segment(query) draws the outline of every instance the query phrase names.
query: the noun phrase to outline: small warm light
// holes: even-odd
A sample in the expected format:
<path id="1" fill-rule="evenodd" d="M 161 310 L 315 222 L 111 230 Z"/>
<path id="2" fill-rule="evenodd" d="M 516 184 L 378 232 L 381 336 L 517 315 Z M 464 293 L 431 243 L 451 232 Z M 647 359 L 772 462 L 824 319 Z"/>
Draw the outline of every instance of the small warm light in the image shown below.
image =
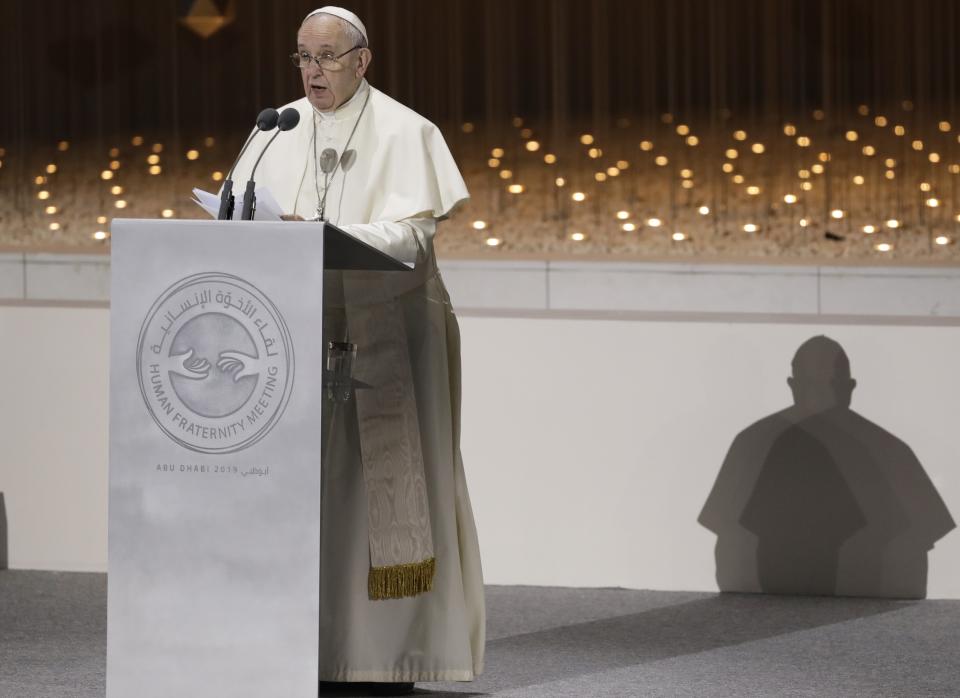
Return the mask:
<path id="1" fill-rule="evenodd" d="M 56 164 L 52 163 L 51 163 L 47 165 L 45 169 L 48 174 L 53 174 L 57 172 L 57 168 Z"/>
<path id="2" fill-rule="evenodd" d="M 838 220 L 843 218 L 845 214 L 842 209 L 833 209 L 830 213 L 831 217 Z"/>
<path id="3" fill-rule="evenodd" d="M 629 162 L 625 160 L 618 160 L 616 164 L 616 165 L 620 170 L 624 170 L 629 168 Z"/>
<path id="4" fill-rule="evenodd" d="M 893 248 L 892 244 L 888 243 L 880 243 L 874 246 L 876 250 L 882 252 L 890 252 Z"/>
<path id="5" fill-rule="evenodd" d="M 916 151 L 922 151 L 924 146 L 923 141 L 918 139 L 911 141 L 911 147 Z"/>
<path id="6" fill-rule="evenodd" d="M 134 146 L 139 146 L 143 144 L 144 140 L 142 136 L 136 135 L 138 136 L 134 136 L 131 140 L 131 144 Z"/>
<path id="7" fill-rule="evenodd" d="M 744 176 L 741 174 L 738 174 L 734 175 L 733 180 L 736 184 L 742 184 L 745 180 Z"/>
<path id="8" fill-rule="evenodd" d="M 46 183 L 48 179 L 44 176 L 37 176 L 34 180 L 36 185 L 42 185 Z"/>
<path id="9" fill-rule="evenodd" d="M 893 170 L 888 170 L 884 173 L 886 178 L 891 180 L 895 178 L 895 171 Z"/>
<path id="10" fill-rule="evenodd" d="M 594 139 L 593 135 L 587 133 L 580 136 L 580 143 L 584 145 L 589 145 L 593 143 Z"/>
<path id="11" fill-rule="evenodd" d="M 124 199 L 119 199 L 114 202 L 114 206 L 119 209 L 121 209 L 126 208 L 127 204 L 127 203 Z"/>
<path id="12" fill-rule="evenodd" d="M 814 188 L 812 182 L 806 181 L 802 182 L 800 186 L 803 191 L 810 191 Z"/>
<path id="13" fill-rule="evenodd" d="M 851 142 L 854 142 L 858 140 L 858 133 L 854 130 L 848 130 L 845 134 L 845 139 Z"/>
<path id="14" fill-rule="evenodd" d="M 655 157 L 655 164 L 659 166 L 666 166 L 669 161 L 667 157 L 663 155 Z"/>
<path id="15" fill-rule="evenodd" d="M 691 147 L 699 145 L 699 138 L 695 135 L 689 135 L 685 140 L 686 144 Z"/>
<path id="16" fill-rule="evenodd" d="M 884 127 L 888 124 L 886 117 L 882 116 L 883 115 L 879 115 L 875 117 L 874 122 L 877 127 Z"/>
<path id="17" fill-rule="evenodd" d="M 555 185 L 558 187 L 564 187 L 566 183 L 566 182 L 565 178 L 561 177 L 559 177 L 555 179 Z"/>
<path id="18" fill-rule="evenodd" d="M 50 192 L 46 190 L 42 190 L 37 193 L 37 198 L 41 200 L 46 200 L 50 198 Z"/>
<path id="19" fill-rule="evenodd" d="M 473 132 L 476 126 L 471 122 L 465 122 L 461 125 L 461 129 L 463 132 L 468 134 Z"/>
<path id="20" fill-rule="evenodd" d="M 876 228 L 874 225 L 868 224 L 864 225 L 862 229 L 865 234 L 873 234 L 876 232 Z"/>
<path id="21" fill-rule="evenodd" d="M 586 236 L 583 232 L 573 232 L 570 236 L 571 240 L 578 242 L 585 240 Z"/>
<path id="22" fill-rule="evenodd" d="M 937 208 L 940 204 L 940 200 L 935 197 L 931 197 L 925 200 L 925 205 L 931 208 Z"/>
<path id="23" fill-rule="evenodd" d="M 811 113 L 814 119 L 819 121 L 825 119 L 825 112 L 821 109 L 816 109 Z"/>
<path id="24" fill-rule="evenodd" d="M 935 243 L 939 245 L 946 245 L 950 243 L 950 238 L 944 235 L 940 235 L 935 238 Z"/>
<path id="25" fill-rule="evenodd" d="M 523 126 L 524 121 L 522 117 L 516 116 L 512 118 L 512 124 L 515 128 L 519 128 Z"/>
<path id="26" fill-rule="evenodd" d="M 796 203 L 798 199 L 796 195 L 791 193 L 787 193 L 783 198 L 784 202 L 787 204 L 792 204 Z"/>
<path id="27" fill-rule="evenodd" d="M 621 220 L 626 220 L 630 217 L 630 213 L 625 210 L 621 210 L 616 213 L 616 217 Z"/>
<path id="28" fill-rule="evenodd" d="M 685 168 L 681 170 L 680 175 L 682 178 L 687 179 L 693 177 L 693 171 L 687 168 Z"/>
<path id="29" fill-rule="evenodd" d="M 520 133 L 521 137 L 524 139 L 528 139 L 532 137 L 533 133 L 532 129 L 528 128 L 523 128 Z"/>
<path id="30" fill-rule="evenodd" d="M 115 195 L 115 196 L 119 195 L 123 193 L 123 187 L 119 185 L 115 185 L 111 187 L 111 194 Z"/>
<path id="31" fill-rule="evenodd" d="M 101 179 L 105 180 L 109 180 L 113 178 L 114 172 L 108 169 L 104 170 L 100 173 Z"/>
<path id="32" fill-rule="evenodd" d="M 948 132 L 951 130 L 951 126 L 950 122 L 944 120 L 939 122 L 938 127 L 941 132 Z"/>
<path id="33" fill-rule="evenodd" d="M 658 218 L 652 217 L 646 220 L 647 226 L 656 228 L 662 226 L 662 221 Z"/>
<path id="34" fill-rule="evenodd" d="M 501 160 L 497 158 L 492 158 L 488 159 L 488 165 L 490 168 L 494 168 L 494 169 L 499 167 L 501 163 Z"/>
<path id="35" fill-rule="evenodd" d="M 485 240 L 485 245 L 492 247 L 496 247 L 500 245 L 502 241 L 498 238 L 494 237 L 490 237 Z"/>
<path id="36" fill-rule="evenodd" d="M 677 231 L 672 234 L 672 239 L 678 242 L 686 240 L 686 236 L 683 232 Z"/>
<path id="37" fill-rule="evenodd" d="M 864 116 L 869 115 L 869 107 L 865 104 L 860 104 L 857 109 L 859 115 Z"/>
<path id="38" fill-rule="evenodd" d="M 605 172 L 599 172 L 595 173 L 594 177 L 597 182 L 602 182 L 606 180 L 607 176 Z"/>
<path id="39" fill-rule="evenodd" d="M 191 149 L 186 152 L 186 159 L 193 161 L 199 159 L 199 151 L 195 149 Z"/>
<path id="40" fill-rule="evenodd" d="M 509 185 L 507 189 L 509 193 L 514 194 L 519 194 L 524 192 L 524 186 L 521 184 L 515 184 L 517 183 Z"/>
<path id="41" fill-rule="evenodd" d="M 155 154 L 150 154 L 146 160 L 148 164 L 153 165 L 157 164 L 161 161 L 159 155 Z"/>
<path id="42" fill-rule="evenodd" d="M 894 126 L 893 130 L 895 135 L 898 136 L 904 136 L 906 132 L 904 126 L 898 124 Z"/>
<path id="43" fill-rule="evenodd" d="M 636 225 L 631 222 L 626 222 L 621 225 L 622 230 L 628 232 L 632 232 L 636 230 Z"/>
<path id="44" fill-rule="evenodd" d="M 219 171 L 216 171 L 212 173 L 211 177 L 213 181 L 221 181 L 223 178 L 223 173 Z"/>
<path id="45" fill-rule="evenodd" d="M 784 134 L 788 136 L 796 136 L 796 127 L 793 123 L 788 123 L 784 125 L 783 130 Z"/>
<path id="46" fill-rule="evenodd" d="M 761 190 L 759 186 L 752 185 L 747 187 L 747 191 L 748 195 L 754 196 L 760 194 Z"/>
<path id="47" fill-rule="evenodd" d="M 602 150 L 594 147 L 589 149 L 588 154 L 589 158 L 595 159 L 599 158 L 602 154 Z"/>
<path id="48" fill-rule="evenodd" d="M 862 148 L 863 154 L 868 157 L 875 155 L 876 151 L 872 145 L 867 145 Z"/>
<path id="49" fill-rule="evenodd" d="M 941 159 L 939 154 L 935 152 L 932 152 L 928 154 L 928 158 L 931 163 L 938 163 Z"/>
<path id="50" fill-rule="evenodd" d="M 154 143 L 151 149 L 153 153 L 160 154 L 163 150 L 163 145 L 160 143 Z"/>
<path id="51" fill-rule="evenodd" d="M 530 152 L 537 152 L 540 148 L 540 143 L 535 140 L 529 140 L 525 145 L 526 150 Z"/>
<path id="52" fill-rule="evenodd" d="M 818 158 L 821 162 L 825 163 L 830 161 L 831 157 L 829 153 L 825 152 L 821 152 L 818 154 Z"/>
<path id="53" fill-rule="evenodd" d="M 752 223 L 748 223 L 743 226 L 743 230 L 746 232 L 751 233 L 757 232 L 759 229 L 759 225 Z"/>
<path id="54" fill-rule="evenodd" d="M 736 159 L 738 156 L 738 152 L 735 148 L 730 148 L 725 151 L 725 156 L 729 159 Z"/>
<path id="55" fill-rule="evenodd" d="M 734 165 L 731 163 L 724 163 L 721 168 L 724 173 L 732 173 L 734 170 Z"/>
<path id="56" fill-rule="evenodd" d="M 757 142 L 757 143 L 752 144 L 751 149 L 753 153 L 757 154 L 761 154 L 765 152 L 765 146 L 761 143 Z"/>
<path id="57" fill-rule="evenodd" d="M 689 134 L 690 130 L 686 124 L 679 124 L 676 128 L 676 133 L 681 136 L 685 136 Z"/>
<path id="58" fill-rule="evenodd" d="M 119 157 L 120 152 L 119 148 L 115 147 L 111 147 L 113 148 L 110 148 L 109 153 L 108 152 L 110 158 L 115 158 Z"/>
<path id="59" fill-rule="evenodd" d="M 98 224 L 102 225 L 106 224 L 108 220 L 106 216 L 98 216 L 96 220 Z"/>
<path id="60" fill-rule="evenodd" d="M 59 222 L 51 222 L 48 227 L 51 231 L 55 231 L 59 230 L 61 226 Z"/>
<path id="61" fill-rule="evenodd" d="M 96 240 L 101 241 L 107 239 L 108 233 L 104 231 L 100 230 L 93 233 L 92 237 Z"/>
<path id="62" fill-rule="evenodd" d="M 805 218 L 801 218 L 798 223 L 799 223 L 800 227 L 807 227 L 809 223 L 809 221 Z"/>
<path id="63" fill-rule="evenodd" d="M 483 230 L 487 228 L 487 224 L 486 221 L 480 220 L 476 220 L 471 223 L 473 229 L 478 230 Z"/>
<path id="64" fill-rule="evenodd" d="M 811 139 L 806 136 L 799 136 L 796 140 L 797 145 L 801 147 L 807 147 L 811 145 Z"/>
<path id="65" fill-rule="evenodd" d="M 606 170 L 606 174 L 611 177 L 615 177 L 620 174 L 620 170 L 615 166 L 611 166 Z"/>
<path id="66" fill-rule="evenodd" d="M 506 180 L 512 178 L 513 174 L 511 170 L 507 169 L 504 169 L 499 172 L 499 178 Z"/>
<path id="67" fill-rule="evenodd" d="M 747 133 L 742 130 L 738 130 L 733 133 L 734 140 L 743 141 L 747 139 Z"/>
<path id="68" fill-rule="evenodd" d="M 673 122 L 674 117 L 672 113 L 662 113 L 661 116 L 661 120 L 665 125 Z"/>
<path id="69" fill-rule="evenodd" d="M 886 226 L 891 229 L 895 229 L 901 226 L 901 222 L 897 219 L 890 219 L 886 221 Z"/>
<path id="70" fill-rule="evenodd" d="M 932 188 L 930 183 L 926 182 L 921 182 L 919 185 L 920 190 L 924 192 L 929 192 Z"/>
<path id="71" fill-rule="evenodd" d="M 161 211 L 161 216 L 164 218 L 172 218 L 175 212 L 171 209 L 165 209 Z"/>
<path id="72" fill-rule="evenodd" d="M 865 181 L 865 178 L 861 175 L 855 175 L 852 180 L 855 185 L 863 185 Z"/>
<path id="73" fill-rule="evenodd" d="M 207 136 L 204 140 L 204 146 L 208 148 L 214 147 L 215 143 L 215 138 L 211 136 Z"/>
<path id="74" fill-rule="evenodd" d="M 822 164 L 818 163 L 816 163 L 811 167 L 811 171 L 816 174 L 821 174 L 824 172 L 824 168 Z"/>
<path id="75" fill-rule="evenodd" d="M 148 168 L 149 174 L 154 175 L 159 175 L 162 171 L 161 165 L 153 165 Z"/>
<path id="76" fill-rule="evenodd" d="M 687 189 L 691 189 L 695 186 L 693 180 L 686 179 L 688 180 L 682 180 L 681 184 L 682 188 Z"/>
<path id="77" fill-rule="evenodd" d="M 897 165 L 895 159 L 891 158 L 887 158 L 884 163 L 887 168 L 893 168 Z"/>
<path id="78" fill-rule="evenodd" d="M 45 213 L 49 215 L 53 215 L 53 214 L 57 213 L 57 207 L 52 205 L 45 207 Z"/>
<path id="79" fill-rule="evenodd" d="M 698 209 L 698 213 L 701 215 L 707 215 L 711 212 L 709 206 L 705 205 L 701 205 Z"/>
<path id="80" fill-rule="evenodd" d="M 960 174 L 960 164 L 953 163 L 955 164 L 949 164 L 948 171 L 952 174 Z"/>
<path id="81" fill-rule="evenodd" d="M 586 194 L 578 191 L 571 194 L 571 199 L 576 202 L 583 202 L 586 198 Z"/>
<path id="82" fill-rule="evenodd" d="M 67 151 L 70 146 L 69 142 L 65 140 L 61 140 L 57 146 L 58 151 L 63 152 Z"/>
<path id="83" fill-rule="evenodd" d="M 798 171 L 798 177 L 802 179 L 806 179 L 810 178 L 811 174 L 809 170 L 803 169 L 802 169 Z"/>
<path id="84" fill-rule="evenodd" d="M 653 149 L 654 145 L 651 141 L 645 140 L 640 142 L 640 146 L 641 150 L 645 151 L 649 151 Z"/>
<path id="85" fill-rule="evenodd" d="M 556 163 L 557 159 L 556 155 L 551 153 L 544 154 L 544 162 L 547 164 L 552 164 Z"/>
<path id="86" fill-rule="evenodd" d="M 500 147 L 494 147 L 491 152 L 491 156 L 495 158 L 502 158 L 505 153 L 504 149 Z"/>

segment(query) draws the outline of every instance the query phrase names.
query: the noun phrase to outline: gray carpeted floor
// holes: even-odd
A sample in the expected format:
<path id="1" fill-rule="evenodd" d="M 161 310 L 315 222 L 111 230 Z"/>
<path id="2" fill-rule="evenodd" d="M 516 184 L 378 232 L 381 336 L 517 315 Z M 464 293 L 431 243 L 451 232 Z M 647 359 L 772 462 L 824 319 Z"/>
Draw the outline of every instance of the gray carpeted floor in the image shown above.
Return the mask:
<path id="1" fill-rule="evenodd" d="M 488 587 L 487 671 L 472 684 L 422 684 L 416 693 L 428 696 L 720 696 L 960 696 L 960 601 L 897 602 L 872 600 L 782 597 L 597 589 Z M 0 697 L 21 698 L 102 696 L 104 691 L 106 579 L 104 575 L 4 571 L 0 573 Z"/>

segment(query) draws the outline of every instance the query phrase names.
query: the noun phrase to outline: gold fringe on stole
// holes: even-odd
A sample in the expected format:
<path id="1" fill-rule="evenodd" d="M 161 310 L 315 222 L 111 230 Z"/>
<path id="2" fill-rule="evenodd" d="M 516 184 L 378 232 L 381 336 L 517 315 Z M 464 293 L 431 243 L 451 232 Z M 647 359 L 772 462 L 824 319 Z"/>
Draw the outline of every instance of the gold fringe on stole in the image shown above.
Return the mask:
<path id="1" fill-rule="evenodd" d="M 371 567 L 368 576 L 368 594 L 370 600 L 377 600 L 396 599 L 418 595 L 432 590 L 436 564 L 434 557 L 419 562 L 380 567 Z"/>

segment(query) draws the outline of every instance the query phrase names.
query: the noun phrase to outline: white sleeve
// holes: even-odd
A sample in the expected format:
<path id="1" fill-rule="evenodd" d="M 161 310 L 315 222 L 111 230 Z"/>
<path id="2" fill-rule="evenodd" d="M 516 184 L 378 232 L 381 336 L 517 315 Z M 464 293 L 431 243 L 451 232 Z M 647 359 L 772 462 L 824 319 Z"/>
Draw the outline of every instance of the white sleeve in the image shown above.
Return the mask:
<path id="1" fill-rule="evenodd" d="M 436 231 L 436 218 L 411 218 L 399 222 L 385 221 L 366 224 L 351 224 L 342 226 L 346 232 L 402 262 L 417 262 L 419 249 L 425 249 L 428 240 L 432 239 Z"/>

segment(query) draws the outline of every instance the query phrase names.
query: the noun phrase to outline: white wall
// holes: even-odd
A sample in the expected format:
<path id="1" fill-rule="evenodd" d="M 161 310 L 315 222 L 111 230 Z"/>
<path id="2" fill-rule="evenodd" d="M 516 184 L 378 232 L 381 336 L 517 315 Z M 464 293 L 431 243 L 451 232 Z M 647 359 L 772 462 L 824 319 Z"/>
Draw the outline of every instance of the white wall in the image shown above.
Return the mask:
<path id="1" fill-rule="evenodd" d="M 960 323 L 937 315 L 953 315 L 958 272 L 953 270 L 859 271 L 832 275 L 816 268 L 739 268 L 657 266 L 546 268 L 543 263 L 491 264 L 445 264 L 445 276 L 461 315 L 464 373 L 464 457 L 480 534 L 487 582 L 703 590 L 714 589 L 713 535 L 695 522 L 732 438 L 750 423 L 789 404 L 786 378 L 794 351 L 808 337 L 825 333 L 845 346 L 858 382 L 852 407 L 911 445 L 955 519 L 960 517 L 960 482 L 954 424 L 960 402 Z M 0 305 L 0 438 L 0 489 L 5 495 L 9 532 L 9 563 L 14 568 L 103 570 L 106 562 L 107 390 L 108 312 L 106 308 Z M 940 540 L 930 557 L 929 596 L 960 598 L 960 530 Z M 820 314 L 827 299 L 833 314 Z M 87 290 L 78 299 L 97 297 Z"/>

